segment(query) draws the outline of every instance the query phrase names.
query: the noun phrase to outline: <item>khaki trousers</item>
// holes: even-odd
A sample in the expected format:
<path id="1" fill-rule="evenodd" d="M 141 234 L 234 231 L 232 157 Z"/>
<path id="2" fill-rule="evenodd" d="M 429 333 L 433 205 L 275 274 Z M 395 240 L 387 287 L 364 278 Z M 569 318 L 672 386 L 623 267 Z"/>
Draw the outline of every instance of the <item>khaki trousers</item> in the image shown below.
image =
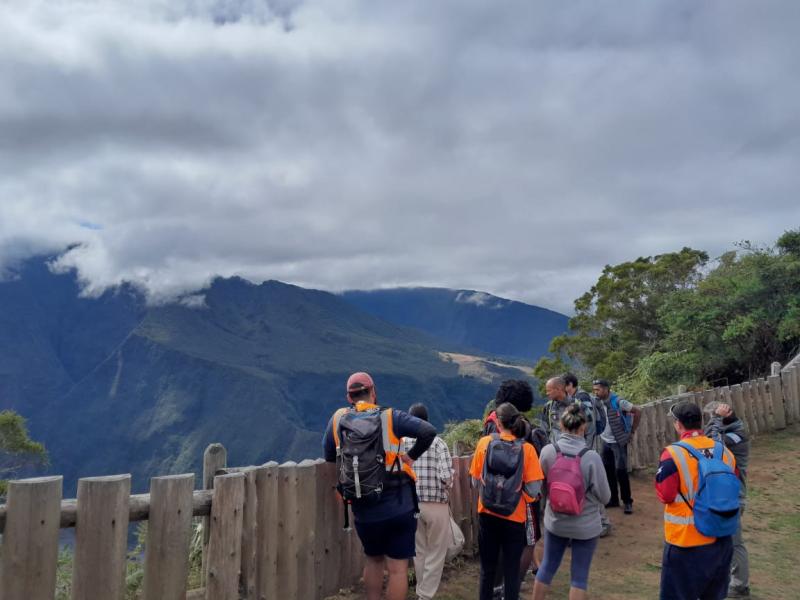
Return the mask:
<path id="1" fill-rule="evenodd" d="M 420 600 L 430 600 L 434 598 L 440 583 L 447 550 L 452 541 L 452 532 L 450 526 L 449 504 L 434 502 L 419 502 L 420 512 L 418 521 L 415 541 L 416 547 L 416 555 L 414 559 L 414 566 L 417 580 L 416 593 Z"/>

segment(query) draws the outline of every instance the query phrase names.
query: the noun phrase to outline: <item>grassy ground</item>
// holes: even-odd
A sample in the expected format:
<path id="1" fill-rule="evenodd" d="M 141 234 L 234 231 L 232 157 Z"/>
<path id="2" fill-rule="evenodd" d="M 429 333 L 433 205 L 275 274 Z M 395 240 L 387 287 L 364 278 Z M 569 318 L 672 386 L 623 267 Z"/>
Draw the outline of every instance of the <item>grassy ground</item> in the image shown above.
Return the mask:
<path id="1" fill-rule="evenodd" d="M 800 554 L 800 428 L 796 428 L 756 439 L 753 446 L 749 474 L 748 506 L 744 519 L 745 540 L 750 553 L 752 599 L 757 600 L 793 600 L 800 597 L 800 592 L 794 583 L 792 573 L 797 570 L 796 559 Z M 637 600 L 657 598 L 663 538 L 663 510 L 652 487 L 652 473 L 640 472 L 632 480 L 635 514 L 627 517 L 618 509 L 611 510 L 610 515 L 614 528 L 612 535 L 601 540 L 593 565 L 590 581 L 590 597 L 605 600 Z M 478 567 L 475 561 L 465 560 L 448 567 L 437 600 L 463 600 L 477 598 Z M 554 582 L 550 599 L 567 598 L 569 565 L 566 558 Z M 361 589 L 338 597 L 334 600 L 353 600 L 365 598 Z M 408 598 L 415 598 L 411 589 Z"/>

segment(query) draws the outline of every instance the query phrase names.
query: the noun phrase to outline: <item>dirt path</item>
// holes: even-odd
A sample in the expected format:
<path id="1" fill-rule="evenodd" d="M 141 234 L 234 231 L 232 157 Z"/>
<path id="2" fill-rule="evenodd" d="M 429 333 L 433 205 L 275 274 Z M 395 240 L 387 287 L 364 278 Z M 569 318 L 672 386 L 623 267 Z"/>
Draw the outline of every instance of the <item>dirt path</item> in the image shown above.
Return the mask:
<path id="1" fill-rule="evenodd" d="M 744 521 L 745 539 L 750 553 L 752 600 L 794 600 L 800 597 L 800 590 L 794 583 L 793 572 L 797 571 L 795 557 L 800 557 L 800 428 L 796 427 L 791 430 L 757 439 L 753 446 L 749 476 L 748 505 Z M 663 540 L 663 510 L 655 495 L 652 485 L 652 473 L 639 472 L 632 480 L 635 513 L 626 517 L 619 508 L 609 512 L 614 528 L 611 536 L 601 539 L 593 565 L 590 581 L 590 597 L 599 600 L 643 600 L 657 598 Z M 476 561 L 466 560 L 447 568 L 437 600 L 471 600 L 477 598 L 478 565 Z M 550 599 L 567 599 L 569 563 L 566 558 L 554 582 Z M 359 600 L 365 597 L 357 590 L 354 594 L 337 596 L 335 600 Z"/>

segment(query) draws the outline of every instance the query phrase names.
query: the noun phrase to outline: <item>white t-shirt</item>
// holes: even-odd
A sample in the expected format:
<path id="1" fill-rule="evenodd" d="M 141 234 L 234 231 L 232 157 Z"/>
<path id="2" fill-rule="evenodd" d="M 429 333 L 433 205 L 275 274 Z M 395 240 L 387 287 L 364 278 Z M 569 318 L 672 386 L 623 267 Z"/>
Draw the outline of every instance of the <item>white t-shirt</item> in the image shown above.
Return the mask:
<path id="1" fill-rule="evenodd" d="M 601 434 L 601 439 L 606 443 L 617 443 L 613 433 L 608 415 L 606 402 L 604 401 L 599 402 L 604 412 L 606 424 L 604 431 Z M 633 407 L 632 403 L 624 399 L 618 398 L 618 407 L 621 412 L 630 412 Z"/>

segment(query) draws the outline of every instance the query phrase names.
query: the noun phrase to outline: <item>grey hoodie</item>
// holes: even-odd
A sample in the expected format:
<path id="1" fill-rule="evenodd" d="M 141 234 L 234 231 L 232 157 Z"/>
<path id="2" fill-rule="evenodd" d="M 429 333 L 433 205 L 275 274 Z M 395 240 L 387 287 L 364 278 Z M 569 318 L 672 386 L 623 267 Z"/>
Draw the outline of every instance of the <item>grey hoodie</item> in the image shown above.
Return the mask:
<path id="1" fill-rule="evenodd" d="M 601 508 L 610 500 L 611 492 L 600 455 L 593 450 L 589 450 L 581 459 L 581 466 L 586 494 L 582 513 L 578 515 L 568 515 L 554 512 L 548 502 L 545 511 L 544 526 L 550 532 L 561 537 L 584 540 L 599 536 L 602 531 L 601 516 Z M 557 442 L 562 453 L 576 455 L 586 446 L 585 438 L 568 433 L 562 433 Z M 540 463 L 546 478 L 549 471 L 556 461 L 556 450 L 550 443 L 541 450 Z"/>

